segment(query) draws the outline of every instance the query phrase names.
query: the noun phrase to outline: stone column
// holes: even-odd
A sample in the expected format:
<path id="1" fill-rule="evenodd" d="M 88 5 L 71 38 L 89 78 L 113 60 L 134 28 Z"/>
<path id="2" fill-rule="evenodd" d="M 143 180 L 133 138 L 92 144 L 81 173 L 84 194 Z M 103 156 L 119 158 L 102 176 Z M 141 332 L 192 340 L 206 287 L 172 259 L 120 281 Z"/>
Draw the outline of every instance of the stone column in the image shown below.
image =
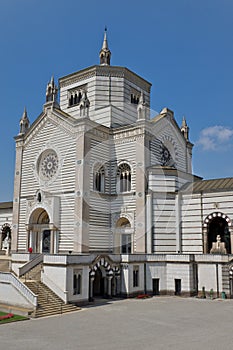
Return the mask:
<path id="1" fill-rule="evenodd" d="M 28 229 L 27 232 L 27 245 L 26 250 L 28 250 L 31 246 L 32 248 L 32 238 L 33 240 L 32 234 L 33 234 L 31 229 Z"/>
<path id="2" fill-rule="evenodd" d="M 146 175 L 145 171 L 146 167 L 146 156 L 145 137 L 144 130 L 141 130 L 142 134 L 137 137 L 136 142 L 136 150 L 137 158 L 135 183 L 136 195 L 135 197 L 136 201 L 136 216 L 135 235 L 134 237 L 135 239 L 133 252 L 138 253 L 145 253 L 146 247 L 146 196 L 145 192 L 146 186 Z"/>
<path id="3" fill-rule="evenodd" d="M 112 298 L 112 284 L 113 272 L 111 271 L 110 270 L 107 276 L 108 286 L 108 298 Z"/>
<path id="4" fill-rule="evenodd" d="M 54 233 L 55 233 L 54 229 L 51 230 L 51 235 L 50 240 L 51 238 L 50 243 L 50 254 L 54 254 L 54 237 L 55 237 Z"/>
<path id="5" fill-rule="evenodd" d="M 41 230 L 37 232 L 37 234 L 39 245 L 37 253 L 41 253 L 43 249 L 43 230 Z"/>
<path id="6" fill-rule="evenodd" d="M 181 228 L 181 213 L 180 198 L 180 194 L 179 192 L 176 196 L 175 200 L 175 204 L 176 220 L 176 253 L 181 253 L 182 251 L 182 245 Z"/>
<path id="7" fill-rule="evenodd" d="M 58 239 L 59 231 L 55 230 L 57 231 L 54 231 L 54 245 L 53 254 L 57 254 L 58 252 Z"/>
<path id="8" fill-rule="evenodd" d="M 2 250 L 2 231 L 0 231 L 0 250 Z"/>
<path id="9" fill-rule="evenodd" d="M 152 220 L 152 193 L 150 193 L 146 195 L 146 232 L 147 236 L 146 243 L 146 253 L 151 254 L 153 250 L 152 245 L 152 233 L 153 235 L 152 229 L 153 225 Z"/>
<path id="10" fill-rule="evenodd" d="M 89 287 L 89 301 L 93 301 L 94 300 L 93 297 L 93 285 L 95 277 L 95 272 L 93 271 L 91 271 L 89 275 L 89 282 L 90 280 Z"/>
<path id="11" fill-rule="evenodd" d="M 90 176 L 90 164 L 89 160 L 90 154 L 91 142 L 89 137 L 85 131 L 87 128 L 87 124 L 83 126 L 83 130 L 77 135 L 76 148 L 76 169 L 75 192 L 75 211 L 74 215 L 75 217 L 74 240 L 74 251 L 80 253 L 85 253 L 89 252 L 89 208 Z"/>
<path id="12" fill-rule="evenodd" d="M 22 174 L 22 165 L 23 151 L 23 147 L 24 143 L 22 134 L 20 135 L 15 138 L 16 142 L 16 158 L 15 163 L 14 184 L 14 189 L 13 208 L 12 227 L 11 248 L 12 251 L 17 251 L 18 249 L 18 225 L 19 221 L 20 205 L 21 182 Z"/>
<path id="13" fill-rule="evenodd" d="M 120 286 L 120 276 L 121 278 L 120 274 L 117 274 L 116 277 L 116 295 L 119 295 L 121 293 Z"/>
<path id="14" fill-rule="evenodd" d="M 231 250 L 231 254 L 233 254 L 233 227 L 232 226 L 228 226 L 229 231 L 230 235 Z"/>
<path id="15" fill-rule="evenodd" d="M 203 250 L 204 254 L 207 254 L 208 252 L 208 238 L 207 231 L 207 227 L 204 227 L 203 230 Z"/>

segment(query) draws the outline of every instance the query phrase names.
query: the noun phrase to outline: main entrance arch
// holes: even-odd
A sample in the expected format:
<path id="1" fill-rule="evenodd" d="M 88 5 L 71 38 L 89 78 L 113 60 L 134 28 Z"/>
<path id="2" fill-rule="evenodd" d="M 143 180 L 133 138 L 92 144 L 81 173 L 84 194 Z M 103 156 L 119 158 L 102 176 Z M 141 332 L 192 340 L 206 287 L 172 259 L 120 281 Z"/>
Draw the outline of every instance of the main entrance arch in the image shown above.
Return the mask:
<path id="1" fill-rule="evenodd" d="M 35 253 L 52 253 L 54 244 L 54 236 L 53 231 L 51 227 L 49 215 L 44 208 L 36 208 L 32 213 L 29 220 L 28 233 L 29 233 L 28 242 L 28 249 Z"/>
<path id="2" fill-rule="evenodd" d="M 205 253 L 210 253 L 211 249 L 212 249 L 213 243 L 217 242 L 217 236 L 219 237 L 221 242 L 225 244 L 226 253 L 229 254 L 233 253 L 232 252 L 232 241 L 231 243 L 232 237 L 232 231 L 231 222 L 230 218 L 226 215 L 220 212 L 215 212 L 207 216 L 204 222 L 204 242 L 205 246 L 204 247 Z"/>

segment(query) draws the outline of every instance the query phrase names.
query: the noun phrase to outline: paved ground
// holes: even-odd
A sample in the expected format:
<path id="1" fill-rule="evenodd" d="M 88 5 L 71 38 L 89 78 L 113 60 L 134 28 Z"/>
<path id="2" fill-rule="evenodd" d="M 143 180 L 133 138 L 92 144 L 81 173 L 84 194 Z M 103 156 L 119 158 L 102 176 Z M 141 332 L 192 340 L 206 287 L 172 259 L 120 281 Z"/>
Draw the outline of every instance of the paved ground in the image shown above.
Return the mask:
<path id="1" fill-rule="evenodd" d="M 165 297 L 157 297 L 146 300 L 123 300 L 84 309 L 78 312 L 58 316 L 19 322 L 0 326 L 0 349 L 13 350 L 40 350 L 44 349 L 55 350 L 69 350 L 96 349 L 113 350 L 117 349 L 132 350 L 145 350 L 149 349 L 164 350 L 172 349 L 177 350 L 204 350 L 209 349 L 214 350 L 233 349 L 233 300 L 201 300 L 193 298 Z"/>

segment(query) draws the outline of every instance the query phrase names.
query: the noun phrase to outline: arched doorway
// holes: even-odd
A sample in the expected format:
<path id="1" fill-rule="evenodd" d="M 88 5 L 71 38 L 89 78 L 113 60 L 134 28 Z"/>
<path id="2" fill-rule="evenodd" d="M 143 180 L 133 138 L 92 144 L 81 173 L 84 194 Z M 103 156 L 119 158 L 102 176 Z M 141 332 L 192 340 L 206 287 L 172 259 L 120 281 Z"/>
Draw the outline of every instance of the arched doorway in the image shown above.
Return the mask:
<path id="1" fill-rule="evenodd" d="M 93 297 L 105 297 L 108 295 L 107 284 L 106 272 L 104 268 L 103 267 L 99 267 L 95 272 L 95 278 L 93 284 Z"/>
<path id="2" fill-rule="evenodd" d="M 109 258 L 101 256 L 103 257 L 97 257 L 90 268 L 90 272 L 89 276 L 90 280 L 89 293 L 89 301 L 93 300 L 95 297 L 110 298 L 119 294 L 120 294 L 120 269 L 118 265 L 113 265 Z"/>
<path id="3" fill-rule="evenodd" d="M 35 253 L 51 253 L 51 238 L 50 219 L 48 214 L 46 210 L 42 208 L 36 208 L 31 215 L 29 222 L 29 231 L 28 248 L 29 248 Z"/>
<path id="4" fill-rule="evenodd" d="M 227 254 L 231 254 L 231 244 L 230 229 L 230 225 L 231 223 L 229 218 L 225 215 L 221 213 L 213 213 L 206 218 L 204 227 L 206 227 L 206 233 L 207 237 L 206 241 L 207 249 L 206 249 L 208 253 L 210 253 L 213 246 L 213 243 L 217 242 L 219 236 L 221 242 L 224 243 L 226 251 Z"/>

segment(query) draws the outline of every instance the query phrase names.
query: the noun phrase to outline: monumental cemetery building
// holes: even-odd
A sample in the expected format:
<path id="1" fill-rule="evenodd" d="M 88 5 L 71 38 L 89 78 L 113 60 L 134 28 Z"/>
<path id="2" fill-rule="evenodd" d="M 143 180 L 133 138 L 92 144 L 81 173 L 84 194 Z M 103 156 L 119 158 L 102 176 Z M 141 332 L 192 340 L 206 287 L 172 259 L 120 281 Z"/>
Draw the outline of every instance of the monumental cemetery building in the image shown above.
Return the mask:
<path id="1" fill-rule="evenodd" d="M 0 302 L 38 308 L 37 294 L 28 280 L 40 281 L 57 295 L 65 303 L 83 304 L 98 297 L 134 296 L 140 294 L 201 295 L 203 287 L 218 296 L 224 291 L 229 298 L 233 293 L 231 274 L 233 269 L 233 178 L 203 180 L 192 173 L 192 144 L 189 139 L 189 128 L 184 118 L 180 127 L 177 123 L 173 111 L 164 107 L 158 115 L 150 116 L 150 96 L 151 84 L 143 78 L 126 68 L 111 65 L 111 54 L 105 32 L 103 44 L 99 54 L 99 64 L 84 69 L 59 79 L 59 91 L 52 77 L 47 86 L 45 103 L 39 117 L 31 125 L 25 109 L 20 122 L 19 134 L 15 137 L 16 155 L 13 203 L 0 203 L 0 215 L 2 259 L 8 258 L 10 265 L 9 271 L 0 273 Z"/>

